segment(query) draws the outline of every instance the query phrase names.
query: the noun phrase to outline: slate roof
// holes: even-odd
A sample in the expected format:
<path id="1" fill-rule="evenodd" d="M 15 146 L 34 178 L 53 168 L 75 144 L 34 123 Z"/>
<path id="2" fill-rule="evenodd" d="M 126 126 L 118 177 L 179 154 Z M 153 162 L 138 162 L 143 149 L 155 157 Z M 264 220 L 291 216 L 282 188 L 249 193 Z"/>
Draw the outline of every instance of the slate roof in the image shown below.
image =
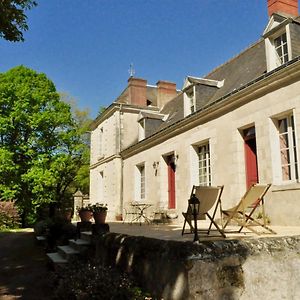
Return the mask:
<path id="1" fill-rule="evenodd" d="M 237 89 L 266 73 L 267 68 L 266 64 L 266 60 L 264 40 L 261 39 L 238 55 L 222 65 L 218 67 L 204 77 L 205 79 L 209 79 L 221 81 L 224 80 L 224 85 L 220 88 L 203 84 L 197 84 L 196 95 L 196 111 Z M 184 113 L 183 92 L 166 104 L 161 111 L 162 114 L 168 115 L 167 120 L 159 127 L 158 131 L 179 121 L 184 118 Z"/>

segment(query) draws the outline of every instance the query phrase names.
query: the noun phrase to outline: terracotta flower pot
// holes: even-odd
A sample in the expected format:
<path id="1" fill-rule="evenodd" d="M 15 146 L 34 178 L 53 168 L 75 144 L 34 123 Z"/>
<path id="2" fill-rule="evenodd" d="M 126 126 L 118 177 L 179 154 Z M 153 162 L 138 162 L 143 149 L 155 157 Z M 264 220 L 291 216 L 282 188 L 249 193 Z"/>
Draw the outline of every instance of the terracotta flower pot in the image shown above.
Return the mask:
<path id="1" fill-rule="evenodd" d="M 84 211 L 79 211 L 79 216 L 82 222 L 90 222 L 91 219 L 93 215 L 92 212 L 87 210 L 82 210 Z"/>
<path id="2" fill-rule="evenodd" d="M 106 217 L 107 215 L 107 211 L 101 211 L 97 212 L 93 212 L 93 216 L 96 224 L 105 224 Z"/>

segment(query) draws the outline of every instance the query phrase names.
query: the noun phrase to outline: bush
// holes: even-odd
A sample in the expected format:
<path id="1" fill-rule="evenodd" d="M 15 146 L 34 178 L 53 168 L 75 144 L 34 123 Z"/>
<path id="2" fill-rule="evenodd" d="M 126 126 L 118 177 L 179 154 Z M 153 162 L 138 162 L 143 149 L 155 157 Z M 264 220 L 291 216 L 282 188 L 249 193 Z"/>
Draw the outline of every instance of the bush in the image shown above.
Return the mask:
<path id="1" fill-rule="evenodd" d="M 87 299 L 116 300 L 145 300 L 145 294 L 142 293 L 141 289 L 135 286 L 132 279 L 127 274 L 119 272 L 117 269 L 102 266 L 96 261 L 90 260 L 92 261 L 86 262 L 74 261 L 60 274 L 61 276 L 56 290 L 55 299 L 72 299 L 76 300 L 78 299 L 83 300 Z"/>
<path id="2" fill-rule="evenodd" d="M 11 229 L 18 228 L 20 225 L 20 218 L 19 213 L 14 201 L 1 201 L 0 204 L 0 230 L 7 229 Z"/>

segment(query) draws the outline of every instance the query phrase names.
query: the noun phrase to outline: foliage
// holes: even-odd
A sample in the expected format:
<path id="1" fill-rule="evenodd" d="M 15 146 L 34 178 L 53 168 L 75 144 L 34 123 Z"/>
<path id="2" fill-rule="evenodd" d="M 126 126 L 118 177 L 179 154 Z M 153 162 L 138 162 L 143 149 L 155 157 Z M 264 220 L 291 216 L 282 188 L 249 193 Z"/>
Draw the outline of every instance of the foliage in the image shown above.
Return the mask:
<path id="1" fill-rule="evenodd" d="M 92 205 L 91 206 L 91 211 L 94 212 L 102 212 L 107 211 L 108 208 L 107 205 L 108 204 L 96 203 Z"/>
<path id="2" fill-rule="evenodd" d="M 106 108 L 105 106 L 101 106 L 99 107 L 98 116 L 99 116 L 103 114 L 105 112 Z"/>
<path id="3" fill-rule="evenodd" d="M 90 117 L 90 111 L 87 109 L 80 109 L 78 108 L 76 100 L 67 94 L 65 93 L 60 93 L 61 100 L 69 104 L 71 108 L 71 112 L 74 119 L 77 125 L 80 136 L 83 144 L 82 159 L 82 163 L 79 168 L 73 182 L 70 187 L 73 194 L 75 190 L 79 190 L 84 194 L 89 194 L 90 171 L 89 167 L 90 163 L 90 140 L 89 127 L 92 120 Z"/>
<path id="4" fill-rule="evenodd" d="M 101 266 L 99 262 L 92 260 L 86 263 L 75 261 L 70 264 L 69 267 L 64 269 L 60 281 L 56 290 L 55 299 L 88 299 L 117 300 L 140 300 L 145 299 L 145 296 L 141 290 L 141 289 L 135 286 L 133 281 L 127 274 L 119 272 L 118 270 L 108 267 Z"/>
<path id="5" fill-rule="evenodd" d="M 86 205 L 88 206 L 77 207 L 77 212 L 79 213 L 84 211 L 88 211 L 92 212 L 92 208 L 90 204 Z"/>
<path id="6" fill-rule="evenodd" d="M 3 38 L 9 41 L 17 42 L 18 41 L 24 41 L 22 30 L 23 31 L 29 30 L 28 29 L 27 21 L 26 23 L 27 18 L 24 12 L 28 10 L 37 5 L 36 1 L 30 0 L 0 0 L 0 38 Z"/>
<path id="7" fill-rule="evenodd" d="M 23 66 L 19 66 L 0 75 L 0 199 L 16 199 L 16 203 L 22 214 L 23 225 L 35 222 L 36 214 L 39 207 L 54 203 L 58 206 L 70 206 L 72 195 L 78 188 L 74 181 L 80 169 L 86 162 L 87 146 L 82 135 L 83 130 L 71 113 L 70 105 L 61 100 L 59 95 L 56 91 L 54 84 L 43 74 L 34 71 Z"/>
<path id="8" fill-rule="evenodd" d="M 1 201 L 0 204 L 0 230 L 9 229 L 13 229 L 19 227 L 20 223 L 20 219 L 19 214 L 14 202 L 12 201 Z"/>

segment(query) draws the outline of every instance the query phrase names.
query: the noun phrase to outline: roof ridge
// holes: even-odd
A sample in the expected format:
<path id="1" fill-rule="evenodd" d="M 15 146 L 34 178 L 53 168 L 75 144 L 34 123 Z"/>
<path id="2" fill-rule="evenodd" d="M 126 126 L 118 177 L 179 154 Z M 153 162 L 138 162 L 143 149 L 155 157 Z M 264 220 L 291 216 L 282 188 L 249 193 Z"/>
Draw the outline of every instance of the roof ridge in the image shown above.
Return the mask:
<path id="1" fill-rule="evenodd" d="M 222 67 L 230 63 L 234 60 L 241 56 L 242 55 L 247 51 L 248 51 L 252 48 L 253 48 L 263 40 L 263 38 L 260 38 L 259 40 L 249 45 L 248 47 L 241 51 L 239 53 L 228 60 L 220 65 L 216 67 L 202 78 L 208 79 L 211 74 L 215 72 Z"/>

